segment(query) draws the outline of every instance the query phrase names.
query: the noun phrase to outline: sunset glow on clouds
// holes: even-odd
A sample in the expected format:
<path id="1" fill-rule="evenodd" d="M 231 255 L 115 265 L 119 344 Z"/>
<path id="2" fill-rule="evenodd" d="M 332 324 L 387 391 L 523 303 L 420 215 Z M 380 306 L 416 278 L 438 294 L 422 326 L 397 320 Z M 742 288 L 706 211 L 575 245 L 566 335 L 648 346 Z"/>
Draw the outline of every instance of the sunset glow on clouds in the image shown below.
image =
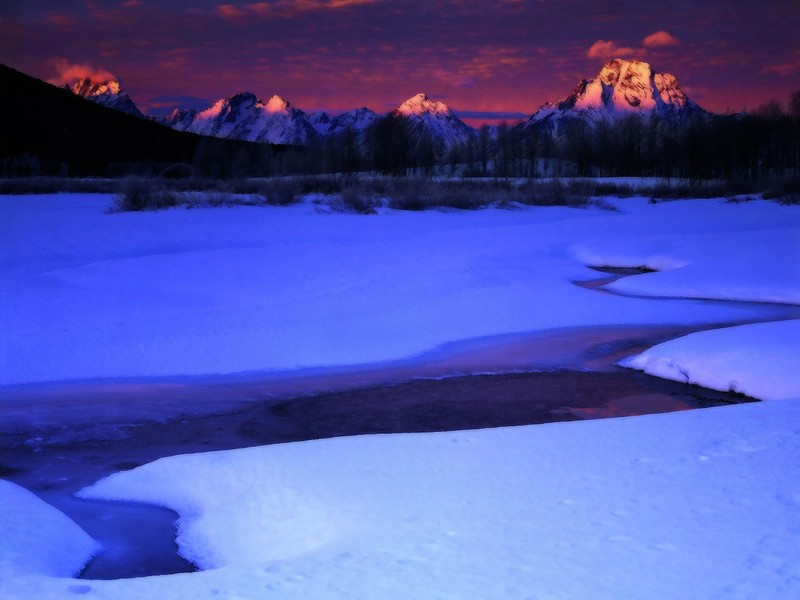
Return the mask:
<path id="1" fill-rule="evenodd" d="M 319 10 L 330 10 L 365 4 L 372 4 L 375 0 L 276 0 L 272 2 L 263 2 L 239 4 L 218 4 L 216 8 L 219 15 L 228 19 L 238 19 L 248 17 L 286 17 L 299 12 Z"/>
<path id="2" fill-rule="evenodd" d="M 644 38 L 643 45 L 648 48 L 654 48 L 679 45 L 679 41 L 666 31 L 660 30 Z"/>
<path id="3" fill-rule="evenodd" d="M 646 59 L 657 71 L 673 73 L 698 104 L 719 112 L 752 108 L 774 97 L 784 102 L 797 87 L 800 59 L 794 41 L 800 21 L 794 0 L 764 1 L 755 6 L 746 0 L 655 5 L 643 10 L 638 2 L 623 0 L 599 4 L 572 0 L 475 2 L 460 0 L 429 2 L 362 0 L 281 0 L 254 2 L 202 0 L 29 0 L 0 5 L 0 61 L 45 80 L 63 80 L 68 65 L 85 67 L 74 72 L 109 71 L 117 76 L 140 108 L 163 112 L 166 97 L 214 100 L 247 90 L 265 98 L 277 93 L 305 111 L 324 109 L 336 112 L 364 105 L 383 113 L 421 90 L 459 110 L 489 120 L 534 112 L 542 103 L 564 97 L 581 78 L 594 76 L 606 60 L 617 57 Z"/>
<path id="4" fill-rule="evenodd" d="M 642 47 L 636 48 L 625 46 L 619 46 L 615 42 L 604 40 L 598 40 L 590 47 L 587 53 L 587 57 L 603 59 L 629 57 L 647 58 L 647 49 L 662 48 L 670 46 L 677 46 L 680 44 L 678 40 L 665 30 L 661 30 L 646 36 L 642 41 Z"/>
<path id="5" fill-rule="evenodd" d="M 115 79 L 115 75 L 104 69 L 95 67 L 86 63 L 80 64 L 70 63 L 67 59 L 61 58 L 54 58 L 51 63 L 56 72 L 55 76 L 48 79 L 49 82 L 58 85 L 69 83 L 77 79 L 81 79 L 88 78 L 94 80 L 104 80 Z"/>

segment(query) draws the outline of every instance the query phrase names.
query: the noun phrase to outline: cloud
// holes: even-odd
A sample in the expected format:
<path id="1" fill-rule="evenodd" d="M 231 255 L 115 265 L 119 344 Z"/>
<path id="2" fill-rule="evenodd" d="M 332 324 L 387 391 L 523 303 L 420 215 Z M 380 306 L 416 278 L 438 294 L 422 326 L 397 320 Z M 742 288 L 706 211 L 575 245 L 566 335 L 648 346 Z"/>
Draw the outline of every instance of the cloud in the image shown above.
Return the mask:
<path id="1" fill-rule="evenodd" d="M 246 11 L 242 10 L 231 4 L 220 4 L 216 6 L 217 12 L 221 17 L 228 19 L 238 19 L 247 15 Z"/>
<path id="2" fill-rule="evenodd" d="M 660 30 L 645 37 L 643 41 L 644 48 L 655 48 L 671 46 L 675 46 L 680 44 L 679 40 L 674 37 L 666 31 Z"/>
<path id="3" fill-rule="evenodd" d="M 645 37 L 642 41 L 642 48 L 637 48 L 617 45 L 617 42 L 606 40 L 598 40 L 591 46 L 587 52 L 587 57 L 604 59 L 613 58 L 618 58 L 635 55 L 644 55 L 650 49 L 679 45 L 679 40 L 664 30 L 660 30 Z"/>
<path id="4" fill-rule="evenodd" d="M 45 12 L 45 20 L 47 23 L 61 27 L 71 26 L 71 25 L 75 24 L 75 20 L 70 16 L 65 14 L 50 12 Z"/>
<path id="5" fill-rule="evenodd" d="M 788 62 L 773 64 L 764 67 L 761 71 L 762 74 L 776 74 L 782 76 L 787 76 L 795 72 L 800 70 L 800 59 L 793 62 Z"/>
<path id="6" fill-rule="evenodd" d="M 97 81 L 106 81 L 112 79 L 116 79 L 113 74 L 102 68 L 95 67 L 86 63 L 71 63 L 67 60 L 63 58 L 54 58 L 49 61 L 56 72 L 56 76 L 48 80 L 51 84 L 60 85 L 73 82 L 78 79 L 88 78 Z"/>
<path id="7" fill-rule="evenodd" d="M 478 81 L 476 77 L 466 74 L 460 74 L 453 71 L 442 69 L 436 69 L 433 73 L 436 78 L 452 87 L 465 88 L 473 88 Z"/>
<path id="8" fill-rule="evenodd" d="M 587 52 L 587 58 L 614 58 L 628 56 L 638 53 L 636 49 L 629 47 L 623 47 L 617 46 L 613 41 L 597 40 L 590 48 Z"/>
<path id="9" fill-rule="evenodd" d="M 290 16 L 298 13 L 319 10 L 332 10 L 374 3 L 377 0 L 277 0 L 273 2 L 257 2 L 240 5 L 228 4 L 217 4 L 216 9 L 218 14 L 224 18 L 231 20 L 236 20 L 249 16 Z"/>

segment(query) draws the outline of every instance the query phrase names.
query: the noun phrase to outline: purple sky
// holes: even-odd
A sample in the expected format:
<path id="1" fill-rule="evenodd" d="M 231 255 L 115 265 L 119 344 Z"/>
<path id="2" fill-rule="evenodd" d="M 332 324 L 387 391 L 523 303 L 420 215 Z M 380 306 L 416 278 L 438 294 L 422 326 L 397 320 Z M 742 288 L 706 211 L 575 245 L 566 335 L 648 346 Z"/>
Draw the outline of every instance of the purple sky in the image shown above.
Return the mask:
<path id="1" fill-rule="evenodd" d="M 534 112 L 544 101 L 564 98 L 581 78 L 594 76 L 608 57 L 634 57 L 646 60 L 659 72 L 672 72 L 690 97 L 708 110 L 724 112 L 753 108 L 774 97 L 785 104 L 790 93 L 800 88 L 800 5 L 794 0 L 670 2 L 545 0 L 384 2 L 371 0 L 278 0 L 259 2 L 199 0 L 4 0 L 0 4 L 0 62 L 49 81 L 95 71 L 115 74 L 140 108 L 154 114 L 179 105 L 202 106 L 240 91 L 251 91 L 265 99 L 277 93 L 305 111 L 324 109 L 334 112 L 364 105 L 383 113 L 421 90 L 448 103 L 473 125 L 497 117 L 511 119 Z"/>

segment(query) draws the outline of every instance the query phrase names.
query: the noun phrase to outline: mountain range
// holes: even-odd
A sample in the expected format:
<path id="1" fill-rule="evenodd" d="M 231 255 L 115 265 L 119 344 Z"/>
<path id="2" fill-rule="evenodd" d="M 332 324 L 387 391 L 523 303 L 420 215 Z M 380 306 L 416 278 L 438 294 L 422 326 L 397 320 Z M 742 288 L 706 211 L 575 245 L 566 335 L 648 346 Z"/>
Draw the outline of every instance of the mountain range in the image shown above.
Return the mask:
<path id="1" fill-rule="evenodd" d="M 559 126 L 566 121 L 582 120 L 591 125 L 632 114 L 650 118 L 680 119 L 696 114 L 708 114 L 685 95 L 673 74 L 656 72 L 648 63 L 637 60 L 614 59 L 606 63 L 594 78 L 581 80 L 567 97 L 556 102 L 544 103 L 522 126 L 534 126 L 557 133 Z M 339 136 L 348 130 L 360 135 L 381 116 L 368 108 L 362 107 L 333 116 L 321 111 L 307 114 L 276 94 L 264 101 L 251 92 L 243 92 L 217 101 L 204 110 L 178 108 L 166 117 L 153 119 L 176 130 L 229 139 L 302 146 L 329 136 Z M 399 104 L 388 116 L 405 118 L 413 135 L 426 134 L 446 148 L 461 144 L 477 136 L 477 131 L 463 122 L 448 105 L 420 93 Z M 116 80 L 97 82 L 84 79 L 64 87 L 89 100 L 137 116 L 144 116 Z"/>
<path id="2" fill-rule="evenodd" d="M 73 176 L 115 176 L 146 173 L 159 174 L 165 167 L 176 164 L 193 164 L 200 176 L 222 176 L 227 173 L 222 170 L 248 169 L 253 172 L 297 150 L 291 147 L 201 136 L 193 133 L 177 131 L 140 116 L 141 112 L 130 113 L 120 109 L 126 107 L 122 89 L 114 85 L 94 86 L 84 84 L 75 88 L 54 86 L 0 63 L 0 176 L 52 175 Z"/>

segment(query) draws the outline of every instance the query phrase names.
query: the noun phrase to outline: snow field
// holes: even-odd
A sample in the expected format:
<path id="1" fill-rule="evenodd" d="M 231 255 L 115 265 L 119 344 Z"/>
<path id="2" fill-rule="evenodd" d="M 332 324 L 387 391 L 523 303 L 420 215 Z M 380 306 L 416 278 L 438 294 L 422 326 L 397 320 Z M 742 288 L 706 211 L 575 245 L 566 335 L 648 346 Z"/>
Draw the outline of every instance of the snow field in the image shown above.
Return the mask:
<path id="1" fill-rule="evenodd" d="M 4 506 L 0 595 L 8 599 L 69 598 L 85 593 L 97 598 L 485 598 L 795 598 L 800 596 L 800 471 L 800 394 L 796 374 L 797 320 L 702 332 L 658 346 L 624 363 L 662 376 L 683 378 L 776 401 L 653 416 L 462 432 L 352 437 L 165 458 L 102 480 L 81 493 L 86 497 L 142 501 L 168 506 L 179 512 L 179 551 L 206 572 L 115 581 L 66 580 L 94 552 L 90 539 L 34 496 L 6 483 L 0 489 Z M 4 278 L 0 370 L 4 384 L 58 379 L 225 372 L 385 360 L 414 354 L 444 342 L 501 333 L 608 324 L 706 323 L 758 317 L 759 309 L 605 294 L 571 284 L 596 275 L 583 265 L 650 266 L 663 271 L 619 280 L 613 287 L 631 294 L 731 298 L 798 303 L 797 254 L 800 210 L 761 202 L 732 205 L 710 200 L 648 204 L 644 199 L 619 200 L 620 213 L 559 208 L 461 213 L 320 215 L 309 206 L 104 215 L 109 196 L 61 195 L 0 199 L 0 272 Z"/>
<path id="2" fill-rule="evenodd" d="M 753 309 L 615 296 L 578 288 L 571 282 L 599 276 L 584 265 L 651 266 L 665 271 L 623 279 L 611 287 L 635 294 L 716 297 L 799 303 L 799 276 L 781 266 L 796 252 L 800 210 L 762 202 L 730 205 L 715 201 L 675 202 L 651 205 L 641 198 L 618 201 L 622 212 L 560 208 L 411 213 L 389 212 L 375 216 L 318 213 L 312 205 L 105 214 L 110 195 L 63 194 L 0 198 L 0 274 L 4 282 L 0 326 L 0 385 L 78 379 L 214 374 L 360 364 L 411 357 L 451 341 L 503 334 L 595 325 L 711 323 L 753 318 Z"/>
<path id="3" fill-rule="evenodd" d="M 179 542 L 182 554 L 213 570 L 197 576 L 167 576 L 144 581 L 90 582 L 97 597 L 126 598 L 145 589 L 163 598 L 210 597 L 210 586 L 242 598 L 401 597 L 581 598 L 796 597 L 800 590 L 800 563 L 796 544 L 800 530 L 800 475 L 789 467 L 800 459 L 800 402 L 779 402 L 636 418 L 449 433 L 353 437 L 168 458 L 107 478 L 82 493 L 87 497 L 132 499 L 168 505 L 181 514 Z"/>

